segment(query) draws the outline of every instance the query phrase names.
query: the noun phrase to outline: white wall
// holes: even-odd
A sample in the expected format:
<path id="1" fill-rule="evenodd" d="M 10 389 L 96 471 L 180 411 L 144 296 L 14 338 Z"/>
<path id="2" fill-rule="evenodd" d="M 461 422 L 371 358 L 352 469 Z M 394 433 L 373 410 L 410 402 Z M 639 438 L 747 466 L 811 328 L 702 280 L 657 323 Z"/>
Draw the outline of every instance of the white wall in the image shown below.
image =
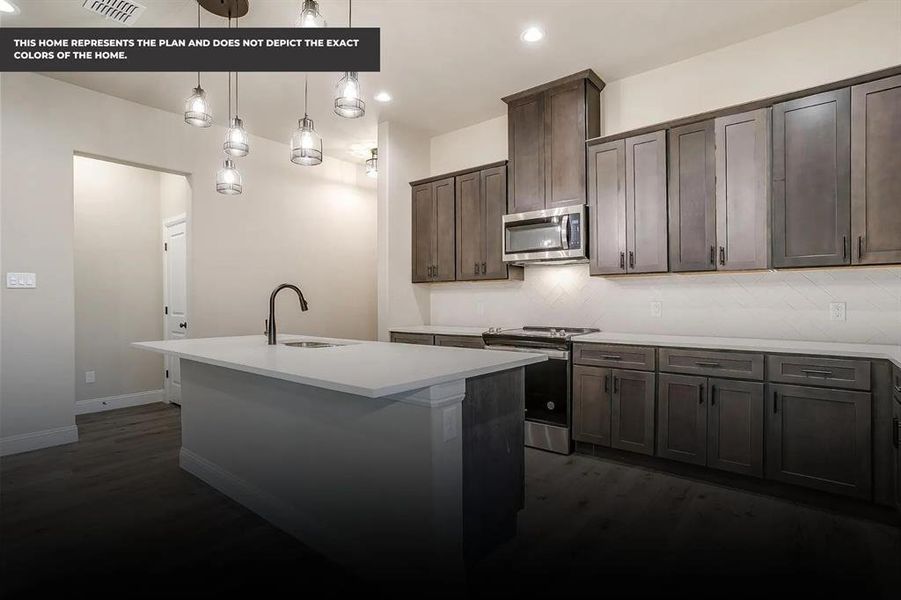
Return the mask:
<path id="1" fill-rule="evenodd" d="M 75 372 L 76 401 L 163 389 L 163 368 L 160 356 L 130 348 L 130 342 L 163 338 L 162 313 L 163 287 L 161 213 L 161 173 L 116 163 L 75 156 L 74 160 Z M 92 383 L 85 383 L 85 371 L 94 371 L 97 379 Z"/>
<path id="2" fill-rule="evenodd" d="M 423 133 L 399 123 L 383 122 L 379 124 L 378 140 L 379 154 L 378 199 L 378 335 L 381 340 L 388 340 L 388 329 L 392 326 L 428 323 L 430 313 L 428 285 L 412 284 L 412 206 L 409 182 L 427 176 L 429 168 L 429 138 Z"/>
<path id="3" fill-rule="evenodd" d="M 171 173 L 159 172 L 159 183 L 161 214 L 162 219 L 169 219 L 186 213 L 191 194 L 190 184 L 186 176 Z"/>
<path id="4" fill-rule="evenodd" d="M 240 196 L 221 196 L 214 191 L 215 174 L 221 163 L 224 128 L 196 129 L 185 125 L 180 115 L 150 108 L 36 75 L 3 73 L 0 77 L 2 133 L 0 174 L 2 271 L 37 271 L 39 287 L 33 290 L 2 290 L 2 339 L 0 343 L 0 436 L 5 438 L 72 426 L 75 392 L 74 329 L 73 154 L 78 152 L 190 175 L 193 193 L 190 207 L 189 280 L 190 336 L 262 333 L 269 292 L 281 281 L 298 282 L 310 303 L 310 311 L 302 314 L 289 297 L 280 301 L 280 331 L 372 339 L 376 334 L 376 204 L 374 188 L 359 166 L 328 157 L 315 169 L 291 164 L 287 146 L 253 136 L 251 154 L 237 163 L 244 176 L 245 192 Z"/>
<path id="5" fill-rule="evenodd" d="M 430 323 L 454 325 L 511 326 L 526 324 L 597 326 L 607 330 L 695 334 L 711 334 L 842 341 L 899 343 L 901 339 L 901 268 L 819 270 L 623 278 L 589 277 L 586 266 L 526 268 L 524 282 L 432 284 L 430 298 Z M 608 134 L 825 83 L 901 64 L 901 2 L 870 1 L 744 42 L 607 84 L 602 96 L 604 134 Z M 505 116 L 432 138 L 431 175 L 496 160 L 507 143 Z M 847 322 L 828 321 L 829 301 L 847 301 Z M 663 317 L 650 318 L 649 301 L 663 301 Z"/>

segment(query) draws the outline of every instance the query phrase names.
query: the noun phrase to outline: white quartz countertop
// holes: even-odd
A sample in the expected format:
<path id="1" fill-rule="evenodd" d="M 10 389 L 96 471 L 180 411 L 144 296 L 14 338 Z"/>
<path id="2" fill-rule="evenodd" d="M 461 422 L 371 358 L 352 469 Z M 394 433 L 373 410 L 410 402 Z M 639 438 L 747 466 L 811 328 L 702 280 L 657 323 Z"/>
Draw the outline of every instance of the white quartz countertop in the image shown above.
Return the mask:
<path id="1" fill-rule="evenodd" d="M 278 335 L 279 345 L 268 346 L 265 336 L 248 336 L 170 340 L 132 343 L 135 347 L 208 364 L 312 386 L 374 398 L 392 395 L 544 361 L 548 358 L 542 354 L 348 340 L 295 335 Z M 286 346 L 280 342 L 301 340 L 322 341 L 345 345 L 323 348 L 298 348 Z"/>
<path id="2" fill-rule="evenodd" d="M 475 336 L 481 336 L 489 327 L 461 326 L 413 325 L 415 326 L 397 327 L 391 327 L 388 331 L 399 333 L 406 333 L 436 335 Z"/>
<path id="3" fill-rule="evenodd" d="M 651 346 L 735 350 L 776 353 L 785 353 L 867 358 L 888 360 L 901 368 L 901 346 L 870 344 L 743 338 L 699 336 L 685 336 L 606 332 L 599 332 L 574 337 L 573 342 L 624 344 Z"/>

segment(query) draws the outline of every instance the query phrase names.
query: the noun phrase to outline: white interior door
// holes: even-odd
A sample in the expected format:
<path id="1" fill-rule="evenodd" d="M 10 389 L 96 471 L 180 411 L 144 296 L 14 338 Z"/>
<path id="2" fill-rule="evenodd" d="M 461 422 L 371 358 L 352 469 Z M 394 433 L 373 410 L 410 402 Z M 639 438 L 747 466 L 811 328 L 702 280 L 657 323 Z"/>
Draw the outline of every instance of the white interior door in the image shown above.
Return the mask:
<path id="1" fill-rule="evenodd" d="M 186 338 L 188 325 L 187 304 L 187 286 L 186 255 L 187 241 L 186 220 L 184 215 L 164 222 L 164 264 L 165 268 L 164 285 L 164 324 L 165 340 Z M 179 358 L 166 356 L 165 361 L 166 377 L 165 381 L 166 401 L 181 404 L 181 388 Z"/>

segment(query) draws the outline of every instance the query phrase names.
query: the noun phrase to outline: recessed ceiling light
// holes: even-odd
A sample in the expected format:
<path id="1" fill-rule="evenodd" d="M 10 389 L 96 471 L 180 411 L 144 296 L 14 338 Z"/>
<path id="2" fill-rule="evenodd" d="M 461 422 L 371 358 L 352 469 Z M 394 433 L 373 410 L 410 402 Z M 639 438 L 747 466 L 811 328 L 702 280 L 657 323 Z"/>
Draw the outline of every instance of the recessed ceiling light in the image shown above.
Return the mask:
<path id="1" fill-rule="evenodd" d="M 9 14 L 18 14 L 19 10 L 17 6 L 10 1 L 12 0 L 0 0 L 0 13 Z"/>
<path id="2" fill-rule="evenodd" d="M 531 43 L 536 43 L 544 38 L 544 34 L 543 30 L 536 26 L 526 28 L 521 34 L 521 38 L 524 42 Z"/>
<path id="3" fill-rule="evenodd" d="M 381 91 L 375 95 L 374 98 L 376 101 L 384 103 L 386 102 L 390 102 L 392 99 L 391 95 L 385 91 Z"/>

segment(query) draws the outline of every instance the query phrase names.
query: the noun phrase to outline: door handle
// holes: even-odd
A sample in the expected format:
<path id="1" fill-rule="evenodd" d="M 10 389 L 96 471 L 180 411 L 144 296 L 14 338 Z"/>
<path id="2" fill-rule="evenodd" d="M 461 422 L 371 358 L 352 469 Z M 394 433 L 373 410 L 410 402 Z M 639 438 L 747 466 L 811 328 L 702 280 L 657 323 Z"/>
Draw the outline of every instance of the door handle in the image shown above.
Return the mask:
<path id="1" fill-rule="evenodd" d="M 183 322 L 179 323 L 179 328 L 187 328 L 187 324 L 186 322 Z"/>
<path id="2" fill-rule="evenodd" d="M 711 266 L 716 264 L 716 260 L 715 256 L 716 252 L 716 247 L 712 245 L 710 247 L 710 262 Z"/>
<path id="3" fill-rule="evenodd" d="M 483 262 L 481 264 L 481 272 L 484 276 L 485 275 L 487 271 L 486 264 L 487 263 Z"/>
<path id="4" fill-rule="evenodd" d="M 716 390 L 715 385 L 711 385 L 710 387 L 711 403 L 712 406 L 716 404 Z"/>
<path id="5" fill-rule="evenodd" d="M 620 266 L 619 264 L 621 270 L 625 270 L 625 252 L 620 251 L 620 256 Z"/>
<path id="6" fill-rule="evenodd" d="M 604 378 L 604 391 L 605 393 L 609 392 L 609 375 L 605 375 Z"/>
<path id="7" fill-rule="evenodd" d="M 845 259 L 847 258 L 848 250 L 848 243 L 847 236 L 843 234 L 842 239 L 842 258 Z"/>
<path id="8" fill-rule="evenodd" d="M 720 265 L 724 265 L 726 264 L 725 253 L 725 247 L 720 245 L 719 250 L 719 255 Z"/>
<path id="9" fill-rule="evenodd" d="M 619 386 L 618 383 L 618 378 L 615 374 L 613 377 L 613 392 L 615 395 L 618 391 Z"/>
<path id="10" fill-rule="evenodd" d="M 478 275 L 480 271 L 479 264 L 480 263 L 476 262 L 474 264 L 474 275 Z"/>
<path id="11" fill-rule="evenodd" d="M 635 269 L 634 251 L 629 251 L 629 268 L 631 269 Z"/>
<path id="12" fill-rule="evenodd" d="M 858 256 L 858 260 L 862 260 L 863 249 L 862 251 L 863 245 L 863 240 L 862 236 L 858 236 L 858 245 L 857 243 L 858 248 L 857 250 Z"/>
<path id="13" fill-rule="evenodd" d="M 778 396 L 778 392 L 774 390 L 773 395 L 773 412 L 775 415 L 778 411 L 778 402 L 777 404 Z"/>
<path id="14" fill-rule="evenodd" d="M 704 385 L 702 384 L 698 387 L 699 391 L 699 395 L 698 393 L 699 401 L 699 405 L 703 404 L 704 400 L 703 397 L 704 389 Z"/>

